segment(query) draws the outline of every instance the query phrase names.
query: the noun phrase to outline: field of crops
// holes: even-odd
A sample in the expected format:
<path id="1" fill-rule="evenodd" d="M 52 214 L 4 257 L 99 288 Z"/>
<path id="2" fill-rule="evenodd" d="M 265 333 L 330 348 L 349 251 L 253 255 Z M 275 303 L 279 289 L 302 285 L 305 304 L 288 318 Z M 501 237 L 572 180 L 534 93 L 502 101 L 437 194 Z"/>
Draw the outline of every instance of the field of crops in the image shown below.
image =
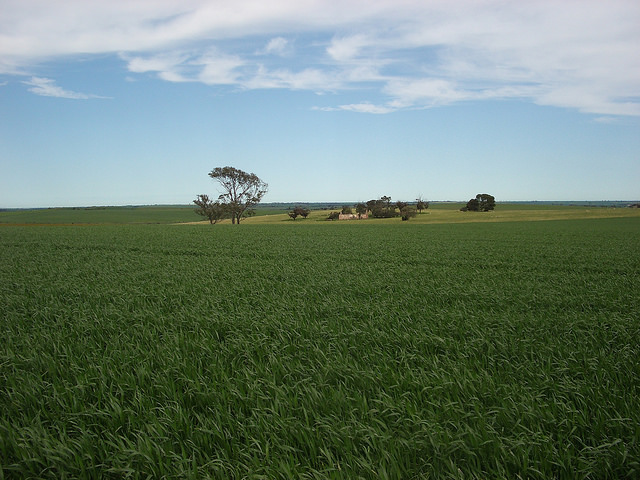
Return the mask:
<path id="1" fill-rule="evenodd" d="M 27 209 L 8 209 L 0 210 L 0 225 L 47 225 L 62 224 L 66 225 L 79 224 L 85 225 L 110 224 L 167 224 L 193 222 L 203 218 L 196 214 L 194 205 L 156 205 L 154 206 L 126 206 L 104 207 L 78 207 Z M 286 215 L 287 208 L 267 205 L 258 205 L 255 209 L 255 216 L 259 217 L 265 215 L 282 214 Z"/>
<path id="2" fill-rule="evenodd" d="M 184 205 L 158 205 L 148 206 L 87 207 L 0 210 L 0 226 L 9 225 L 100 225 L 145 224 L 210 223 L 194 212 L 194 206 Z M 495 211 L 479 213 L 475 212 L 459 212 L 462 203 L 442 202 L 433 204 L 410 222 L 424 224 L 443 223 L 492 222 L 554 220 L 562 219 L 640 217 L 640 211 L 636 208 L 571 205 L 525 204 L 500 204 Z M 247 223 L 290 223 L 294 221 L 286 214 L 295 204 L 266 204 L 255 207 L 255 216 L 242 220 Z M 298 219 L 297 223 L 325 221 L 330 211 L 340 210 L 339 206 L 326 207 L 322 209 L 315 209 L 307 220 Z M 390 219 L 370 219 L 363 223 L 400 223 L 400 217 Z M 231 223 L 228 218 L 220 224 Z"/>
<path id="3" fill-rule="evenodd" d="M 0 471 L 0 478 L 393 478 L 639 478 L 640 463 L 640 218 L 621 218 L 529 222 L 452 224 L 325 222 L 199 226 L 172 225 L 0 227 Z"/>

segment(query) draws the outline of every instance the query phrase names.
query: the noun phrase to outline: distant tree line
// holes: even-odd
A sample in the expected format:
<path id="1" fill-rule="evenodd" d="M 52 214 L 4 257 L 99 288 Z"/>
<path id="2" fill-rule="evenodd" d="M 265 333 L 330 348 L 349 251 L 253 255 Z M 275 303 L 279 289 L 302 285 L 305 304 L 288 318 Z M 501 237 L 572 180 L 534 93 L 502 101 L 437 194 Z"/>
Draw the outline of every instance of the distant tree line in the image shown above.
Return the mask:
<path id="1" fill-rule="evenodd" d="M 353 206 L 347 205 L 343 206 L 341 212 L 331 212 L 328 216 L 328 220 L 335 220 L 339 218 L 340 213 L 345 214 L 353 214 L 354 209 L 359 219 L 365 214 L 367 214 L 374 218 L 386 218 L 401 217 L 404 222 L 414 217 L 419 213 L 429 208 L 429 202 L 423 200 L 421 197 L 416 200 L 415 204 L 409 204 L 409 202 L 400 201 L 392 202 L 391 196 L 383 196 L 378 199 L 373 199 L 366 202 L 362 202 L 358 203 Z"/>
<path id="2" fill-rule="evenodd" d="M 225 218 L 230 218 L 233 224 L 239 224 L 242 219 L 254 214 L 254 207 L 260 202 L 267 191 L 268 185 L 253 173 L 248 173 L 230 166 L 214 168 L 208 175 L 222 186 L 223 193 L 215 201 L 205 194 L 200 194 L 193 202 L 196 206 L 196 213 L 207 218 L 212 225 Z M 406 221 L 429 208 L 429 202 L 424 200 L 419 196 L 413 204 L 403 201 L 397 201 L 392 203 L 390 195 L 352 205 L 343 205 L 341 212 L 332 211 L 328 216 L 328 220 L 334 220 L 340 218 L 340 213 L 352 215 L 354 208 L 358 219 L 367 214 L 374 218 L 388 218 L 399 217 Z M 465 206 L 460 209 L 463 211 L 481 211 L 486 212 L 495 209 L 495 198 L 488 194 L 479 194 L 474 198 L 470 199 Z M 291 219 L 295 221 L 299 217 L 307 218 L 311 210 L 301 206 L 297 206 L 287 213 Z"/>
<path id="3" fill-rule="evenodd" d="M 386 218 L 401 217 L 403 221 L 409 220 L 425 210 L 429 208 L 429 202 L 424 200 L 420 197 L 412 204 L 402 201 L 392 202 L 391 196 L 383 196 L 378 199 L 374 199 L 370 200 L 365 203 L 359 203 L 354 206 L 359 218 L 363 213 L 369 213 L 372 218 Z M 479 194 L 474 198 L 470 199 L 465 206 L 460 209 L 462 211 L 470 211 L 487 212 L 495 209 L 495 200 L 494 196 L 487 194 Z M 331 212 L 328 217 L 328 220 L 334 220 L 339 218 L 340 213 L 352 213 L 352 206 L 343 206 L 342 212 Z"/>

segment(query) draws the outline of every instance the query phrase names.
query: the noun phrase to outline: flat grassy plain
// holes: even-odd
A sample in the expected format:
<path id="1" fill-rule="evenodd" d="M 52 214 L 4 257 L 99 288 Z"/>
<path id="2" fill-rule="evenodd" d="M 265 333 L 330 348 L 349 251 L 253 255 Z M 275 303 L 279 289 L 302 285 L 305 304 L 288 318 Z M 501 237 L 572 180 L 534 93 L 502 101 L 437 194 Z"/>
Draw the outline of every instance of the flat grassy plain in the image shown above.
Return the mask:
<path id="1" fill-rule="evenodd" d="M 130 224 L 161 224 L 184 223 L 195 221 L 203 218 L 195 213 L 193 206 L 185 205 L 158 205 L 156 206 L 127 206 L 105 207 L 77 207 L 26 209 L 12 209 L 0 211 L 0 225 L 70 225 L 77 224 L 81 225 Z M 283 209 L 259 206 L 256 211 L 256 216 L 286 213 Z"/>
<path id="2" fill-rule="evenodd" d="M 243 225 L 0 226 L 0 443 L 0 478 L 400 478 L 639 478 L 640 465 L 640 216 L 629 209 L 595 209 L 635 213 L 627 217 L 545 221 L 532 209 L 520 213 L 525 221 L 484 221 L 480 223 L 440 223 L 434 210 L 409 222 L 327 222 L 252 218 Z"/>
<path id="3" fill-rule="evenodd" d="M 579 219 L 618 218 L 640 218 L 640 209 L 634 208 L 622 208 L 550 205 L 518 204 L 501 204 L 492 212 L 462 212 L 458 209 L 464 204 L 448 203 L 442 203 L 433 205 L 416 217 L 409 220 L 409 224 L 493 223 L 498 222 L 562 220 Z M 270 224 L 285 223 L 326 222 L 328 214 L 331 210 L 313 210 L 307 219 L 301 219 L 291 220 L 287 213 L 260 215 L 242 221 L 249 223 Z M 338 221 L 332 222 L 343 224 L 347 223 L 364 225 L 371 224 L 396 224 L 403 223 L 400 217 L 386 219 L 377 219 L 371 218 L 364 220 Z M 196 223 L 208 223 L 196 219 Z"/>
<path id="4" fill-rule="evenodd" d="M 152 224 L 209 224 L 194 212 L 194 207 L 187 205 L 157 205 L 148 206 L 89 207 L 0 210 L 0 226 L 67 225 L 129 225 Z M 615 207 L 567 205 L 500 203 L 495 211 L 479 213 L 458 211 L 465 204 L 452 202 L 432 203 L 431 207 L 409 222 L 423 224 L 525 221 L 598 218 L 640 217 L 640 209 Z M 254 217 L 244 219 L 243 223 L 262 223 L 278 224 L 295 222 L 287 215 L 290 205 L 258 205 Z M 296 223 L 325 222 L 330 211 L 336 211 L 340 208 L 312 211 L 308 219 L 297 218 Z M 358 223 L 401 223 L 400 217 L 390 219 L 369 219 Z M 218 224 L 228 224 L 231 220 L 224 220 Z"/>

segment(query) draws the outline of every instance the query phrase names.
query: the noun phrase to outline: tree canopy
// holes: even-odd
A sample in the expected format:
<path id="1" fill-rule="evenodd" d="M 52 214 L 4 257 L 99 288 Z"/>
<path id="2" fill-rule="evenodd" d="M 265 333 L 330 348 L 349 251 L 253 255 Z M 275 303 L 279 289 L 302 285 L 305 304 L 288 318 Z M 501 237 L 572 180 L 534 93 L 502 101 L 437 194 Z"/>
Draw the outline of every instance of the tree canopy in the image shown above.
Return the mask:
<path id="1" fill-rule="evenodd" d="M 377 200 L 371 200 L 366 204 L 371 206 L 371 210 L 373 218 L 389 218 L 397 216 L 398 214 L 395 209 L 396 209 L 396 205 L 391 204 L 391 197 L 387 196 L 383 196 Z"/>
<path id="2" fill-rule="evenodd" d="M 213 201 L 205 194 L 200 194 L 193 202 L 198 208 L 194 211 L 198 214 L 208 218 L 211 224 L 215 224 L 226 216 L 226 207 L 217 201 Z"/>
<path id="3" fill-rule="evenodd" d="M 485 212 L 490 211 L 495 209 L 495 199 L 492 195 L 486 194 L 479 194 L 474 198 L 470 199 L 466 206 L 461 208 L 462 211 L 478 211 Z"/>
<path id="4" fill-rule="evenodd" d="M 420 197 L 416 199 L 416 207 L 419 212 L 422 213 L 422 210 L 430 208 L 429 207 L 429 202 L 424 200 L 422 197 Z"/>
<path id="5" fill-rule="evenodd" d="M 210 172 L 209 176 L 213 179 L 218 181 L 225 192 L 219 196 L 218 201 L 225 206 L 227 213 L 231 218 L 233 224 L 237 223 L 239 224 L 242 218 L 253 213 L 252 207 L 258 204 L 266 193 L 269 186 L 253 173 L 248 173 L 230 166 L 225 167 L 217 167 Z"/>
<path id="6" fill-rule="evenodd" d="M 309 214 L 310 214 L 310 210 L 306 208 L 300 206 L 296 206 L 292 211 L 288 212 L 289 217 L 291 217 L 295 222 L 295 219 L 299 216 L 301 216 L 306 219 Z"/>

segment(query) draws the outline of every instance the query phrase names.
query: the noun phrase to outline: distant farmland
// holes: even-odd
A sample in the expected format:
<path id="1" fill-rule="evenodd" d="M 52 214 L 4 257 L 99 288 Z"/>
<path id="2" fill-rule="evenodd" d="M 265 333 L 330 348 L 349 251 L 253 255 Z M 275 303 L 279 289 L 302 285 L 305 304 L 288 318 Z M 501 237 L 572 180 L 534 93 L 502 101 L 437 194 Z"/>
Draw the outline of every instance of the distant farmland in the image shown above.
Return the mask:
<path id="1" fill-rule="evenodd" d="M 166 224 L 200 222 L 204 219 L 194 212 L 196 206 L 182 205 L 159 205 L 155 206 L 88 207 L 0 210 L 0 225 L 62 224 L 66 225 L 79 224 Z M 640 217 L 640 209 L 623 208 L 622 204 L 568 205 L 553 205 L 545 202 L 501 204 L 493 212 L 459 212 L 464 203 L 445 202 L 431 204 L 430 208 L 416 218 L 411 219 L 410 223 L 449 223 L 519 221 L 558 219 L 629 217 Z M 256 206 L 255 217 L 244 219 L 245 223 L 272 223 L 293 222 L 286 213 L 298 204 L 263 204 Z M 302 204 L 313 211 L 309 219 L 297 219 L 298 223 L 325 220 L 329 212 L 340 210 L 343 205 L 339 203 Z M 372 223 L 400 222 L 399 218 L 389 220 L 381 219 L 368 219 Z M 225 220 L 223 224 L 231 221 Z"/>
<path id="2" fill-rule="evenodd" d="M 285 214 L 249 219 L 244 225 L 167 225 L 199 219 L 184 207 L 144 211 L 146 221 L 132 220 L 134 212 L 113 212 L 102 223 L 164 223 L 159 225 L 12 226 L 8 223 L 101 223 L 68 212 L 31 217 L 0 213 L 0 324 L 4 333 L 0 349 L 0 464 L 5 478 L 409 478 L 638 478 L 640 474 L 640 215 L 637 210 L 573 207 L 498 208 L 486 215 L 435 207 L 407 223 L 400 220 L 325 222 L 323 211 L 306 220 L 287 221 Z"/>

